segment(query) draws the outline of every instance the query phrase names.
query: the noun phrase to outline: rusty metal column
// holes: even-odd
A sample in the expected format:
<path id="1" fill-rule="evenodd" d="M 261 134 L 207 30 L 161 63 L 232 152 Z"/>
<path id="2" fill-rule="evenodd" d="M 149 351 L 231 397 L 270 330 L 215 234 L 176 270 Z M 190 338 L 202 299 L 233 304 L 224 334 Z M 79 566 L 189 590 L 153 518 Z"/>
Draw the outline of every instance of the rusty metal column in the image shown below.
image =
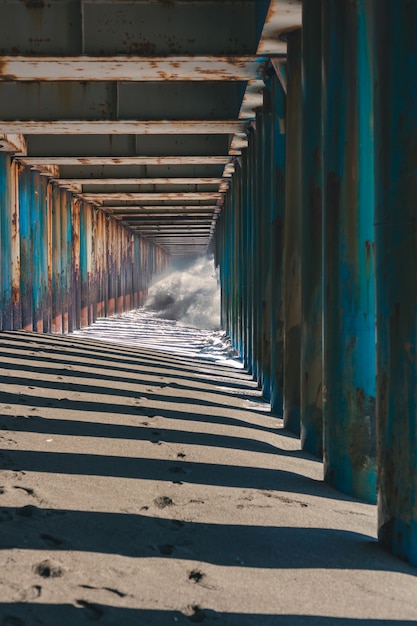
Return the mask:
<path id="1" fill-rule="evenodd" d="M 82 328 L 88 325 L 88 260 L 89 244 L 88 240 L 90 235 L 88 217 L 89 206 L 84 201 L 80 207 L 80 282 L 81 314 L 80 323 Z"/>
<path id="2" fill-rule="evenodd" d="M 244 276 L 243 229 L 242 172 L 241 164 L 240 160 L 235 163 L 235 173 L 234 177 L 236 188 L 236 199 L 235 208 L 237 215 L 237 223 L 236 244 L 237 248 L 236 252 L 237 284 L 237 320 L 236 327 L 237 337 L 236 348 L 241 358 L 243 358 L 243 289 Z"/>
<path id="3" fill-rule="evenodd" d="M 283 410 L 284 426 L 296 434 L 300 434 L 300 358 L 301 336 L 301 123 L 301 30 L 288 33 L 286 130 L 287 135 L 286 148 L 286 204 L 284 258 L 284 389 Z"/>
<path id="4" fill-rule="evenodd" d="M 20 328 L 20 317 L 18 309 L 20 286 L 20 271 L 19 256 L 20 256 L 18 209 L 16 175 L 16 166 L 12 161 L 10 155 L 4 152 L 0 152 L 0 272 L 0 329 L 9 330 L 13 328 Z"/>
<path id="5" fill-rule="evenodd" d="M 9 189 L 9 180 L 8 171 L 10 167 L 10 158 L 8 154 L 4 152 L 0 152 L 0 330 L 11 329 L 12 323 L 11 288 L 10 264 L 9 262 L 10 254 L 9 247 L 11 242 L 9 234 L 10 230 L 9 215 L 10 208 Z"/>
<path id="6" fill-rule="evenodd" d="M 366 8 L 367 0 L 323 0 L 323 105 L 324 139 L 323 179 L 325 188 L 323 209 L 324 281 L 323 304 L 323 384 L 324 458 L 325 480 L 340 490 L 370 502 L 376 502 L 375 437 L 375 312 L 373 244 L 374 238 L 374 183 L 373 179 L 372 76 Z"/>
<path id="7" fill-rule="evenodd" d="M 62 321 L 62 303 L 61 258 L 61 191 L 57 185 L 53 185 L 51 194 L 52 206 L 52 332 L 57 333 L 62 333 L 63 328 Z"/>
<path id="8" fill-rule="evenodd" d="M 227 247 L 225 244 L 225 234 L 227 227 L 229 195 L 229 190 L 222 208 L 221 215 L 218 222 L 217 229 L 217 237 L 219 272 L 221 291 L 221 325 L 227 334 L 228 332 L 229 319 L 228 314 L 229 290 L 229 284 L 227 280 L 228 276 L 228 268 Z"/>
<path id="9" fill-rule="evenodd" d="M 264 398 L 269 401 L 271 397 L 271 291 L 271 221 L 272 209 L 271 205 L 272 191 L 272 165 L 271 130 L 272 121 L 271 106 L 271 77 L 265 76 L 265 87 L 263 91 L 263 105 L 261 143 L 260 149 L 261 155 L 261 180 L 260 205 L 258 209 L 260 216 L 260 246 L 262 279 L 261 284 L 262 291 L 261 296 L 261 372 L 262 393 Z"/>
<path id="10" fill-rule="evenodd" d="M 69 329 L 69 310 L 70 296 L 69 291 L 71 263 L 71 252 L 72 248 L 71 241 L 71 225 L 70 192 L 61 188 L 61 279 L 62 301 L 62 333 L 68 333 Z"/>
<path id="11" fill-rule="evenodd" d="M 302 54 L 302 120 L 303 128 L 302 151 L 302 322 L 301 349 L 301 401 L 300 405 L 301 447 L 321 458 L 323 452 L 322 435 L 322 299 L 323 276 L 322 267 L 322 153 L 321 66 L 321 3 L 316 0 L 304 0 L 303 5 Z"/>
<path id="12" fill-rule="evenodd" d="M 32 285 L 33 291 L 32 297 L 33 299 L 33 329 L 39 332 L 44 332 L 44 308 L 46 304 L 47 282 L 48 277 L 47 272 L 47 239 L 48 235 L 47 214 L 47 197 L 45 185 L 45 178 L 35 171 L 30 171 L 30 180 L 31 214 L 30 219 L 32 246 L 33 281 Z"/>
<path id="13" fill-rule="evenodd" d="M 116 305 L 115 294 L 116 289 L 115 282 L 115 269 L 114 238 L 114 219 L 109 218 L 106 225 L 107 227 L 107 269 L 108 291 L 107 316 L 111 316 L 114 315 L 116 311 L 115 309 Z"/>
<path id="14" fill-rule="evenodd" d="M 247 155 L 248 151 L 246 146 L 242 151 L 241 161 L 242 165 L 241 170 L 241 196 L 242 218 L 242 241 L 241 264 L 242 286 L 242 353 L 241 355 L 244 366 L 247 370 L 248 364 L 249 322 L 248 279 L 248 243 L 249 239 L 248 226 L 248 203 L 247 198 L 248 180 Z"/>
<path id="15" fill-rule="evenodd" d="M 264 196 L 263 177 L 263 136 L 264 116 L 263 107 L 255 109 L 256 115 L 256 132 L 254 181 L 254 217 L 255 221 L 254 234 L 254 256 L 255 277 L 254 275 L 256 322 L 255 337 L 256 378 L 259 388 L 262 388 L 263 382 L 263 364 L 262 360 L 263 342 L 263 298 L 265 278 L 263 263 L 263 248 L 264 242 L 262 241 L 263 231 Z"/>
<path id="16" fill-rule="evenodd" d="M 49 270 L 49 253 L 50 231 L 50 223 L 49 219 L 50 213 L 49 182 L 48 176 L 40 175 L 40 205 L 41 213 L 40 217 L 41 225 L 41 239 L 42 275 L 41 279 L 42 297 L 42 331 L 45 333 L 51 333 L 51 304 L 50 293 Z"/>
<path id="17" fill-rule="evenodd" d="M 251 126 L 248 135 L 248 147 L 247 152 L 248 156 L 247 165 L 247 211 L 248 219 L 247 223 L 248 241 L 248 271 L 247 275 L 248 283 L 247 289 L 248 299 L 248 344 L 247 348 L 248 360 L 247 366 L 248 372 L 255 377 L 254 354 L 254 280 L 255 276 L 254 265 L 253 243 L 254 235 L 254 218 L 253 191 L 254 143 L 255 131 Z"/>
<path id="18" fill-rule="evenodd" d="M 378 459 L 378 522 L 380 542 L 395 554 L 417 566 L 417 358 L 417 334 L 416 321 L 417 299 L 417 273 L 416 269 L 417 249 L 417 48 L 417 2 L 399 2 L 394 4 L 385 0 L 374 3 L 375 61 L 375 172 L 376 187 L 375 224 L 377 314 L 377 397 Z"/>
<path id="19" fill-rule="evenodd" d="M 272 76 L 272 126 L 271 130 L 272 138 L 272 161 L 271 236 L 271 308 L 272 312 L 271 325 L 271 411 L 276 415 L 283 416 L 283 369 L 284 363 L 283 292 L 284 227 L 285 221 L 285 155 L 286 151 L 285 132 L 285 106 L 286 96 L 281 67 L 274 66 L 275 72 Z"/>
<path id="20" fill-rule="evenodd" d="M 81 295 L 80 272 L 80 214 L 81 200 L 73 197 L 72 202 L 72 234 L 73 248 L 72 269 L 73 291 L 72 305 L 73 313 L 73 328 L 78 329 L 81 327 Z"/>
<path id="21" fill-rule="evenodd" d="M 8 196 L 7 173 L 7 158 L 5 153 L 0 152 L 0 330 L 8 329 L 7 322 L 4 321 L 7 316 L 7 275 L 5 278 L 5 268 L 8 268 L 8 254 L 4 242 L 7 241 L 7 229 L 5 225 L 8 205 L 9 201 Z M 10 298 L 11 301 L 11 293 Z"/>
<path id="22" fill-rule="evenodd" d="M 240 221 L 241 217 L 239 204 L 240 194 L 238 167 L 236 164 L 235 171 L 233 178 L 232 188 L 233 206 L 232 204 L 233 217 L 233 228 L 234 232 L 233 247 L 233 274 L 232 279 L 234 283 L 233 322 L 234 347 L 239 353 L 240 343 L 239 331 L 240 321 L 240 273 L 241 269 L 239 263 L 240 226 Z"/>
<path id="23" fill-rule="evenodd" d="M 140 264 L 141 260 L 140 249 L 140 241 L 139 237 L 136 233 L 134 236 L 133 261 L 133 272 L 134 292 L 133 301 L 135 309 L 139 307 L 139 301 L 140 279 Z M 106 300 L 107 302 L 107 295 Z"/>
<path id="24" fill-rule="evenodd" d="M 33 209 L 33 202 L 32 171 L 22 166 L 19 170 L 19 214 L 20 260 L 20 287 L 22 311 L 22 328 L 29 331 L 33 329 L 33 276 L 34 272 L 33 259 L 33 246 L 31 216 Z"/>

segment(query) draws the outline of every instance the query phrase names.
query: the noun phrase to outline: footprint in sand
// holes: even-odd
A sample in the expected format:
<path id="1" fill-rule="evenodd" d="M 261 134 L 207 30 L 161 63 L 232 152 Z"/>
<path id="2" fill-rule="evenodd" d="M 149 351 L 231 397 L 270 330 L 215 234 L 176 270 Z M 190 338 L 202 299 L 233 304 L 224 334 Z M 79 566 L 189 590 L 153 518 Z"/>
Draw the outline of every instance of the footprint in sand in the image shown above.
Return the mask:
<path id="1" fill-rule="evenodd" d="M 161 509 L 174 505 L 173 501 L 170 497 L 166 496 L 161 496 L 154 499 L 154 503 L 157 507 Z"/>
<path id="2" fill-rule="evenodd" d="M 33 585 L 28 589 L 23 591 L 21 595 L 21 597 L 19 601 L 24 602 L 31 602 L 39 598 L 42 594 L 42 589 L 41 585 Z"/>
<path id="3" fill-rule="evenodd" d="M 205 574 L 199 570 L 192 570 L 189 574 L 187 579 L 196 584 L 202 582 L 205 576 Z"/>
<path id="4" fill-rule="evenodd" d="M 33 566 L 33 571 L 38 575 L 44 578 L 55 578 L 60 577 L 64 574 L 64 570 L 58 565 L 48 559 Z"/>
<path id="5" fill-rule="evenodd" d="M 36 493 L 35 492 L 32 488 L 28 488 L 23 486 L 18 485 L 14 485 L 13 488 L 16 489 L 24 491 L 27 495 L 29 495 L 33 497 L 36 497 Z"/>
<path id="6" fill-rule="evenodd" d="M 123 598 L 127 596 L 127 594 L 118 590 L 118 589 L 107 587 L 95 587 L 90 585 L 84 584 L 78 585 L 80 588 L 92 590 L 104 590 L 116 595 L 119 597 Z"/>

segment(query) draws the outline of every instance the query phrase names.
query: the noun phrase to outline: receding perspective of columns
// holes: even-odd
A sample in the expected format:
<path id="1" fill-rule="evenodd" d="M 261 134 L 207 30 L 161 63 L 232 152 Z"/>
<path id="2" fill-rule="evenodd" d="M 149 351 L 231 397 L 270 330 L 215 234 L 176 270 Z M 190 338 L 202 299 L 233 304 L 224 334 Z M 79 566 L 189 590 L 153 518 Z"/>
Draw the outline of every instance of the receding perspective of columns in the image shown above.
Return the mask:
<path id="1" fill-rule="evenodd" d="M 323 166 L 324 192 L 324 287 L 323 310 L 324 348 L 323 395 L 325 480 L 340 490 L 373 503 L 376 499 L 375 432 L 375 315 L 374 292 L 374 243 L 373 230 L 374 208 L 373 173 L 372 92 L 371 58 L 365 0 L 344 1 L 323 0 L 323 72 L 324 162 Z"/>
<path id="2" fill-rule="evenodd" d="M 82 202 L 69 191 L 50 181 L 47 175 L 19 163 L 8 153 L 0 151 L 0 255 L 1 329 L 20 329 L 44 332 L 66 333 L 93 322 L 98 316 L 130 309 L 134 302 L 136 307 L 143 302 L 152 275 L 166 267 L 168 256 L 162 249 L 144 240 L 125 226 L 87 202 Z M 105 220 L 108 226 L 108 233 L 103 237 L 99 227 Z M 103 292 L 102 285 L 104 276 L 111 286 Z"/>
<path id="3" fill-rule="evenodd" d="M 329 569 L 321 555 L 333 541 L 341 543 L 347 562 L 337 564 L 339 572 L 365 571 L 360 549 L 374 540 L 393 553 L 417 567 L 417 0 L 237 0 L 173 1 L 63 0 L 55 2 L 0 0 L 0 335 L 37 336 L 42 342 L 71 342 L 64 334 L 144 305 L 153 276 L 165 269 L 214 255 L 220 286 L 221 327 L 243 363 L 245 387 L 235 386 L 225 363 L 209 365 L 223 370 L 225 387 L 217 389 L 228 412 L 237 395 L 251 412 L 249 431 L 243 417 L 220 416 L 221 403 L 204 396 L 185 402 L 187 386 L 178 373 L 155 389 L 156 402 L 178 402 L 172 440 L 162 439 L 165 415 L 156 415 L 156 403 L 149 416 L 162 423 L 154 451 L 170 454 L 167 444 L 197 445 L 195 460 L 180 450 L 175 457 L 190 480 L 173 481 L 169 464 L 165 475 L 149 469 L 150 480 L 189 488 L 203 455 L 211 472 L 213 447 L 240 461 L 224 484 L 225 512 L 228 506 L 226 489 L 260 490 L 244 523 L 251 538 L 264 533 L 270 545 L 301 545 L 294 561 L 292 549 L 276 569 Z M 319 529 L 308 516 L 313 509 L 292 459 L 311 462 L 310 487 L 341 508 L 353 499 L 362 500 L 359 507 L 379 514 L 368 535 L 334 521 Z M 260 560 L 242 563 L 272 598 L 277 580 L 267 589 L 258 570 L 272 569 Z M 123 424 L 119 423 L 131 446 L 151 422 Z M 188 578 L 190 588 L 223 564 L 204 552 L 198 556 L 213 569 Z M 311 624 L 333 619 L 333 595 L 324 613 L 311 616 Z M 263 502 L 268 496 L 283 505 L 280 521 Z M 11 426 L 31 423 L 20 415 L 19 389 Z M 268 527 L 251 518 L 255 507 L 269 517 Z M 271 494 L 275 490 L 285 494 L 284 479 L 289 481 L 296 498 Z M 229 521 L 221 530 L 226 541 L 237 533 Z M 255 448 L 251 430 L 255 429 L 268 437 Z M 169 355 L 165 364 L 153 357 L 155 368 L 170 368 Z M 212 382 L 196 378 L 194 391 Z M 221 442 L 226 424 L 234 431 Z M 296 508 L 301 517 L 285 524 Z M 376 546 L 386 563 L 394 559 Z M 14 505 L 9 522 L 21 516 Z M 14 357 L 3 354 L 4 370 Z M 209 422 L 219 429 L 209 437 Z M 165 301 L 180 302 L 173 292 Z M 4 438 L 11 451 L 16 441 Z M 306 616 L 293 614 L 294 624 Z M 207 524 L 198 518 L 186 524 Z M 190 352 L 188 371 L 195 365 Z M 24 487 L 21 496 L 33 496 Z"/>
<path id="4" fill-rule="evenodd" d="M 379 539 L 388 549 L 417 566 L 417 330 L 416 323 L 417 301 L 417 148 L 417 2 L 392 3 L 382 0 L 373 4 L 375 47 L 375 169 L 376 173 L 375 224 L 377 314 L 377 397 L 378 453 L 378 515 Z"/>

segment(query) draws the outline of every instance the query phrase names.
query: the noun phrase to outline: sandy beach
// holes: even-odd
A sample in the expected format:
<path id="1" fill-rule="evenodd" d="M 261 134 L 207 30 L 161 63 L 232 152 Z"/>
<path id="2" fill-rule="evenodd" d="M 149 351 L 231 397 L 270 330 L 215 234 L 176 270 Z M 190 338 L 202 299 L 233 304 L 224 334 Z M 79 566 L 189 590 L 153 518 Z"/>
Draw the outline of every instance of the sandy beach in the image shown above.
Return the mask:
<path id="1" fill-rule="evenodd" d="M 283 429 L 281 420 L 271 415 L 249 375 L 241 369 L 201 358 L 71 336 L 51 336 L 20 332 L 0 333 L 0 407 L 1 449 L 0 498 L 0 624 L 6 626 L 76 626 L 96 622 L 103 625 L 157 625 L 203 623 L 229 626 L 417 624 L 417 570 L 382 551 L 376 543 L 376 507 L 352 500 L 322 483 L 322 462 L 301 452 L 299 440 Z"/>

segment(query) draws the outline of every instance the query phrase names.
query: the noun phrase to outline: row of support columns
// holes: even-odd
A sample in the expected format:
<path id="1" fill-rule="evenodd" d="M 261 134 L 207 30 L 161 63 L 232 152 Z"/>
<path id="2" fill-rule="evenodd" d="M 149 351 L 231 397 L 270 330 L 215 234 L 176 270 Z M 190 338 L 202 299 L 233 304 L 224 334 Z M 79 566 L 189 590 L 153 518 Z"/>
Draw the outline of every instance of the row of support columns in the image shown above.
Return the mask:
<path id="1" fill-rule="evenodd" d="M 417 373 L 416 369 L 417 286 L 417 1 L 401 0 L 394 5 L 388 0 L 303 0 L 303 29 L 288 34 L 288 52 L 285 70 L 272 62 L 265 77 L 264 103 L 248 133 L 248 146 L 239 158 L 217 229 L 217 260 L 221 268 L 222 314 L 225 328 L 275 414 L 282 416 L 286 427 L 301 437 L 301 447 L 323 459 L 325 480 L 339 490 L 378 505 L 378 532 L 380 541 L 393 552 L 417 566 Z"/>
<path id="2" fill-rule="evenodd" d="M 135 308 L 143 303 L 152 275 L 164 269 L 168 262 L 168 256 L 162 249 L 141 238 L 119 222 L 50 181 L 47 176 L 19 164 L 6 152 L 0 152 L 0 330 L 13 329 L 34 330 L 40 332 L 66 333 L 92 323 L 95 319 Z"/>

